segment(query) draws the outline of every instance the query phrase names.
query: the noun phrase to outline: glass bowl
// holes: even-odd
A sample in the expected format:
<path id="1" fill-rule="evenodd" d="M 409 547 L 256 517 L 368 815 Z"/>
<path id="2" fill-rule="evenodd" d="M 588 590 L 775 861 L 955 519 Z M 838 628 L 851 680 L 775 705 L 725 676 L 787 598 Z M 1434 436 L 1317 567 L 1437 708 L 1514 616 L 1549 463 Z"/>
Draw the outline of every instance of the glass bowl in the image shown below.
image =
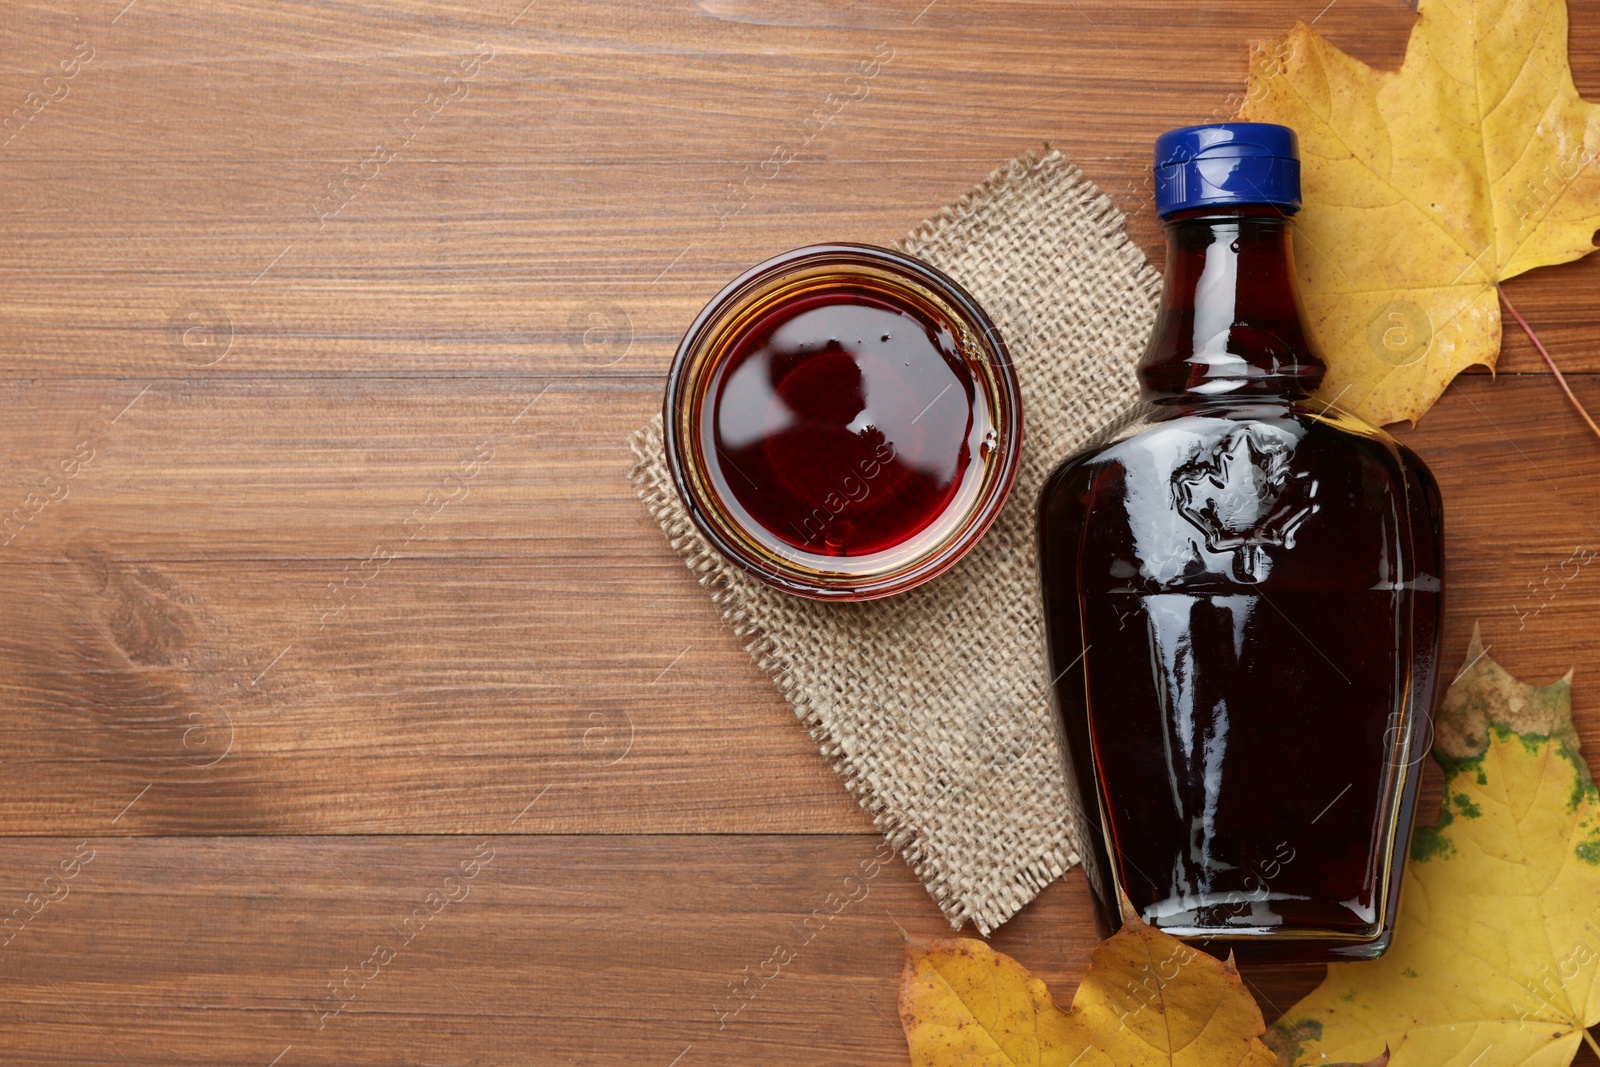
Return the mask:
<path id="1" fill-rule="evenodd" d="M 948 570 L 970 550 L 998 515 L 1015 477 L 1022 441 L 1021 398 L 1004 339 L 975 300 L 947 275 L 905 254 L 869 245 L 833 244 L 799 248 L 760 263 L 727 285 L 696 318 L 677 349 L 664 398 L 665 447 L 675 486 L 698 530 L 730 561 L 769 586 L 812 599 L 853 601 L 880 598 L 911 589 Z"/>

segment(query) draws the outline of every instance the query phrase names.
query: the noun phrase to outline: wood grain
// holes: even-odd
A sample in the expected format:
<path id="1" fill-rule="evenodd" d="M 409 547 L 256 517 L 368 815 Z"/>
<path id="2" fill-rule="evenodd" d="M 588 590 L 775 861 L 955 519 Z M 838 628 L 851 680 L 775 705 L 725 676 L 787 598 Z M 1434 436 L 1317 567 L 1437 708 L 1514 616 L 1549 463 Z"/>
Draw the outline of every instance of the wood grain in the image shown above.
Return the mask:
<path id="1" fill-rule="evenodd" d="M 1244 43 L 1306 20 L 1361 60 L 1396 67 L 1414 14 L 1403 0 L 1139 2 L 1012 0 L 711 0 L 663 6 L 616 0 L 314 6 L 154 0 L 12 4 L 0 56 L 0 117 L 41 91 L 57 96 L 0 136 L 0 543 L 0 712 L 0 903 L 11 909 L 84 840 L 96 855 L 71 888 L 0 951 L 0 1063 L 136 1063 L 905 1063 L 893 1001 L 902 927 L 933 935 L 943 922 L 902 862 L 894 861 L 731 1020 L 731 992 L 874 851 L 871 828 L 631 494 L 625 434 L 652 415 L 681 329 L 726 279 L 763 256 L 820 239 L 890 242 L 1008 158 L 1051 141 L 1126 210 L 1134 240 L 1159 255 L 1145 172 L 1151 138 L 1170 126 L 1224 116 L 1245 72 Z M 1459 659 L 1474 622 L 1509 669 L 1543 682 L 1574 666 L 1580 736 L 1600 746 L 1600 695 L 1585 681 L 1587 636 L 1600 627 L 1600 576 L 1562 564 L 1599 537 L 1600 448 L 1563 403 L 1528 344 L 1508 335 L 1499 378 L 1467 375 L 1407 438 L 1440 476 L 1450 520 L 1446 663 Z M 1596 256 L 1507 285 L 1592 405 L 1600 409 Z M 996 937 L 1067 1001 L 1094 943 L 1077 874 L 1050 889 Z M 316 1002 L 486 840 L 496 860 L 320 1030 Z M 1600 3 L 1572 0 L 1571 47 L 1579 91 L 1600 100 Z M 1316 983 L 1317 969 L 1246 968 L 1269 1018 Z M 855 100 L 835 103 L 872 53 L 888 57 Z M 92 54 L 59 89 L 44 86 L 65 56 Z M 759 169 L 777 143 L 796 151 L 776 176 Z"/>
<path id="2" fill-rule="evenodd" d="M 283 1063 L 366 1064 L 381 1062 L 669 1064 L 687 1048 L 696 1062 L 903 1065 L 906 1055 L 895 1008 L 903 945 L 900 929 L 937 937 L 943 924 L 904 864 L 886 861 L 871 836 L 666 837 L 602 836 L 340 838 L 287 838 L 134 840 L 58 838 L 0 844 L 1 902 L 19 901 L 65 858 L 92 854 L 61 898 L 20 928 L 0 958 L 7 1002 L 5 1054 L 25 1063 L 266 1065 L 283 1053 Z M 1016 923 L 995 939 L 1059 989 L 1070 990 L 1081 976 L 1095 938 L 1082 908 L 1061 905 L 1083 885 L 1056 886 L 1026 929 Z M 794 957 L 780 966 L 772 957 L 778 945 Z"/>

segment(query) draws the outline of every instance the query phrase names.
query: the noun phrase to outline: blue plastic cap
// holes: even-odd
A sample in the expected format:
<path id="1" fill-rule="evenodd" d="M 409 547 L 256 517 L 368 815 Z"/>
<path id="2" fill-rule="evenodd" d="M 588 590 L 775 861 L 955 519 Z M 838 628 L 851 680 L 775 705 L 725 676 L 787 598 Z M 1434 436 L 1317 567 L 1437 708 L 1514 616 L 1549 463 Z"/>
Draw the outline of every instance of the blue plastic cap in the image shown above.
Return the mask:
<path id="1" fill-rule="evenodd" d="M 1154 169 L 1156 206 L 1159 217 L 1198 207 L 1254 204 L 1274 205 L 1290 215 L 1301 208 L 1300 171 L 1297 136 L 1291 128 L 1275 124 L 1235 122 L 1184 127 L 1162 134 L 1156 139 Z"/>

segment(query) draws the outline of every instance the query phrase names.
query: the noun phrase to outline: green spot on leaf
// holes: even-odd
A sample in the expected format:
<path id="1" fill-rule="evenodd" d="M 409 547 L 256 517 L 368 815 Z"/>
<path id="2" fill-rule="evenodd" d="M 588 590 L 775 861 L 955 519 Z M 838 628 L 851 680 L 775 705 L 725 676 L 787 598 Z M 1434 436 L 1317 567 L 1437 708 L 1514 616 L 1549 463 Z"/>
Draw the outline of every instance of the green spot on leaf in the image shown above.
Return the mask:
<path id="1" fill-rule="evenodd" d="M 1413 861 L 1422 862 L 1433 859 L 1447 858 L 1455 853 L 1455 846 L 1442 832 L 1454 822 L 1454 814 L 1446 807 L 1442 812 L 1437 825 L 1430 827 L 1416 827 L 1412 837 L 1410 854 Z"/>
<path id="2" fill-rule="evenodd" d="M 1298 1063 L 1305 1055 L 1307 1045 L 1313 1046 L 1323 1038 L 1323 1023 L 1312 1017 L 1301 1017 L 1293 1020 L 1285 1018 L 1269 1028 L 1263 1039 L 1283 1063 Z"/>

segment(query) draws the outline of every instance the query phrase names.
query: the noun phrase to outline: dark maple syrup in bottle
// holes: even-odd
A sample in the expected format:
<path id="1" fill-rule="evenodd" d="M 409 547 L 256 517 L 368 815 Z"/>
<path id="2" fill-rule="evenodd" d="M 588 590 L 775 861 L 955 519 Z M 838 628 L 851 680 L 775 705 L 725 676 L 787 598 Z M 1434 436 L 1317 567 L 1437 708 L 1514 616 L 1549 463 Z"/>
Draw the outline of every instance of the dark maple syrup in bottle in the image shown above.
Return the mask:
<path id="1" fill-rule="evenodd" d="M 826 556 L 864 556 L 891 550 L 914 540 L 948 509 L 963 487 L 979 479 L 986 427 L 985 404 L 948 325 L 859 282 L 841 280 L 771 309 L 739 336 L 710 390 L 709 465 L 733 502 L 765 530 L 797 550 Z"/>
<path id="2" fill-rule="evenodd" d="M 1150 924 L 1219 952 L 1278 961 L 1376 957 L 1391 939 L 1435 689 L 1442 590 L 1442 508 L 1434 479 L 1413 452 L 1333 404 L 1312 399 L 1325 369 L 1307 335 L 1294 281 L 1290 217 L 1300 204 L 1293 131 L 1264 124 L 1232 123 L 1175 130 L 1157 141 L 1157 204 L 1168 239 L 1164 300 L 1139 372 L 1145 404 L 1138 417 L 1053 472 L 1039 498 L 1039 550 L 1054 699 L 1065 733 L 1088 877 L 1103 934 L 1117 926 L 1119 892 Z"/>

